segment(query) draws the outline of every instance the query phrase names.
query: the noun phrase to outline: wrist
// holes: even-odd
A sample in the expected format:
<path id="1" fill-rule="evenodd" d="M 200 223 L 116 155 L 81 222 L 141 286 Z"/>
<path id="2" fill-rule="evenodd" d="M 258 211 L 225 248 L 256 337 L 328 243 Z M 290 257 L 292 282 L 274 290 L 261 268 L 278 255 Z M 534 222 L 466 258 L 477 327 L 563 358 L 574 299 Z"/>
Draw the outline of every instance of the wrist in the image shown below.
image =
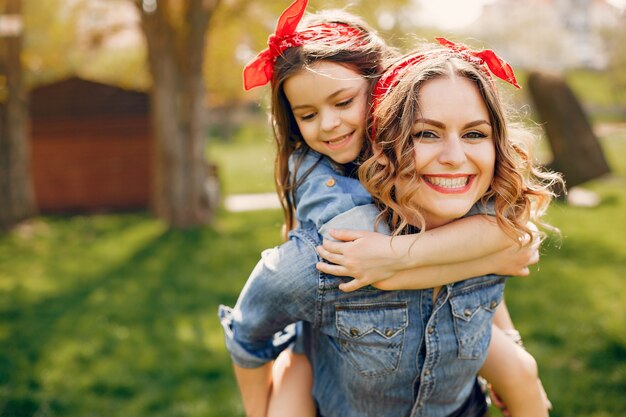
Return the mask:
<path id="1" fill-rule="evenodd" d="M 516 344 L 521 347 L 524 348 L 524 346 L 522 338 L 518 330 L 514 328 L 510 328 L 512 329 L 506 329 L 502 330 L 502 331 L 505 335 L 506 336 Z"/>
<path id="2" fill-rule="evenodd" d="M 394 266 L 396 271 L 411 269 L 426 266 L 421 256 L 423 251 L 418 248 L 419 245 L 416 245 L 418 237 L 414 235 L 407 235 L 403 236 L 398 236 L 391 239 L 397 240 L 397 247 L 392 247 L 392 250 L 397 254 L 397 259 L 398 263 Z"/>

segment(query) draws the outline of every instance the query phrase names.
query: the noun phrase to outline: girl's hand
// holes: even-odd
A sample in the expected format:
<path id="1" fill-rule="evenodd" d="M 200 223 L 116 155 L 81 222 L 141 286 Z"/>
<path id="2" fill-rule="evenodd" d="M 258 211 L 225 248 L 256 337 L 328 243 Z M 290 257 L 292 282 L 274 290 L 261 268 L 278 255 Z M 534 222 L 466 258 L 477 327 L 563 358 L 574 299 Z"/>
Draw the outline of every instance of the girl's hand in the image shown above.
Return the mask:
<path id="1" fill-rule="evenodd" d="M 322 246 L 317 247 L 319 255 L 333 264 L 320 262 L 316 265 L 318 270 L 328 274 L 339 276 L 349 276 L 355 279 L 342 284 L 338 287 L 343 291 L 349 292 L 390 277 L 402 267 L 401 263 L 406 254 L 395 250 L 390 236 L 373 232 L 346 230 L 330 230 L 331 236 L 340 241 L 332 241 L 324 239 Z"/>
<path id="2" fill-rule="evenodd" d="M 507 248 L 493 255 L 494 268 L 493 272 L 499 275 L 512 276 L 528 276 L 530 273 L 529 266 L 538 263 L 540 258 L 539 249 L 541 242 L 539 235 L 534 233 L 532 243 L 529 236 L 525 236 L 521 243 L 521 247 L 516 242 L 512 242 Z"/>

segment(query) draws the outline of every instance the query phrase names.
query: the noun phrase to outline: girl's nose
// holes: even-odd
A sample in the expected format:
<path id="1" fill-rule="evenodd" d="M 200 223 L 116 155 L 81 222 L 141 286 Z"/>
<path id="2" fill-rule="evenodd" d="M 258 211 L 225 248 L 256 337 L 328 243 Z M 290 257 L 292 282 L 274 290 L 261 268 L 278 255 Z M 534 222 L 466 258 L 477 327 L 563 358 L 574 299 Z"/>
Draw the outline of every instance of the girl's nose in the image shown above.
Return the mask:
<path id="1" fill-rule="evenodd" d="M 330 131 L 340 125 L 341 119 L 338 113 L 333 111 L 329 111 L 321 113 L 321 129 L 325 131 Z"/>
<path id="2" fill-rule="evenodd" d="M 461 164 L 466 161 L 466 156 L 463 144 L 461 140 L 458 136 L 454 136 L 449 138 L 442 142 L 442 144 L 438 159 L 441 164 L 456 166 Z"/>

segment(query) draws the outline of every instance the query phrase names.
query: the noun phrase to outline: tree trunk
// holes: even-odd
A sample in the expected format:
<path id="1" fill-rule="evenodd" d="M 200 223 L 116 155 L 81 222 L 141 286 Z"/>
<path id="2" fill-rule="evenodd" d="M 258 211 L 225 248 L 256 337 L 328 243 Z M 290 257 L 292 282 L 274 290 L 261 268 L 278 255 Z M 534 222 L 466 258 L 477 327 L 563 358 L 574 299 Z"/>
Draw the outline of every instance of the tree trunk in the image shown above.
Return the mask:
<path id="1" fill-rule="evenodd" d="M 142 10 L 142 21 L 148 47 L 149 66 L 153 79 L 151 98 L 152 132 L 155 140 L 153 151 L 153 208 L 157 216 L 174 228 L 182 228 L 205 224 L 211 221 L 215 210 L 215 197 L 208 194 L 207 179 L 215 171 L 209 168 L 204 154 L 205 144 L 205 93 L 202 68 L 205 49 L 205 38 L 210 18 L 219 1 L 185 0 L 182 17 L 177 20 L 173 13 L 171 2 L 161 0 L 157 2 L 156 10 Z"/>
<path id="2" fill-rule="evenodd" d="M 5 84 L 0 86 L 0 230 L 6 230 L 20 221 L 36 214 L 30 167 L 30 161 L 27 106 L 27 96 L 24 85 L 20 55 L 22 42 L 21 29 L 16 33 L 0 34 L 0 76 L 4 76 Z M 5 15 L 19 16 L 21 11 L 21 0 L 6 0 L 4 9 Z"/>
<path id="3" fill-rule="evenodd" d="M 593 131 L 587 115 L 574 93 L 561 76 L 539 71 L 530 71 L 528 78 L 528 85 L 534 103 L 542 122 L 553 153 L 553 160 L 549 168 L 555 171 L 562 172 L 566 181 L 566 185 L 570 188 L 609 173 L 610 169 L 608 165 L 599 142 Z"/>

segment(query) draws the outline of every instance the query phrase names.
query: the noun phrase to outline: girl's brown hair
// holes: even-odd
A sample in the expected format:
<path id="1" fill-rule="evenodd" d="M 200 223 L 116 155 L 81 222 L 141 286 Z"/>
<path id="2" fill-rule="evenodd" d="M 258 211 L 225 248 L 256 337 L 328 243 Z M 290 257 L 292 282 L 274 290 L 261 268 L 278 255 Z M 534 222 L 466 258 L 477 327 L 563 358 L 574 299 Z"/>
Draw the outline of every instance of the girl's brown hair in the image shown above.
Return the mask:
<path id="1" fill-rule="evenodd" d="M 284 91 L 284 83 L 289 77 L 319 61 L 331 62 L 346 66 L 354 70 L 370 81 L 370 89 L 382 70 L 384 60 L 392 56 L 394 51 L 360 18 L 342 10 L 327 10 L 304 16 L 297 30 L 322 23 L 339 23 L 359 29 L 362 36 L 340 44 L 331 44 L 327 42 L 310 42 L 301 46 L 289 48 L 276 60 L 272 79 L 271 114 L 272 126 L 277 149 L 275 163 L 275 181 L 284 214 L 287 230 L 294 228 L 295 192 L 297 187 L 296 174 L 302 159 L 310 149 L 303 139 Z M 295 169 L 291 173 L 288 164 L 290 156 L 298 149 L 304 150 L 295 163 Z M 301 178 L 306 177 L 306 172 Z M 369 140 L 363 142 L 369 144 Z"/>
<path id="2" fill-rule="evenodd" d="M 412 131 L 414 122 L 420 113 L 420 89 L 428 80 L 456 76 L 468 79 L 476 85 L 487 107 L 491 124 L 496 154 L 494 177 L 488 190 L 481 200 L 484 205 L 489 201 L 493 201 L 497 223 L 508 234 L 514 238 L 532 234 L 526 223 L 530 220 L 542 226 L 551 227 L 540 220 L 553 197 L 552 189 L 555 183 L 562 183 L 561 177 L 555 173 L 544 171 L 534 164 L 531 156 L 530 143 L 534 136 L 528 129 L 509 121 L 493 80 L 480 65 L 444 48 L 427 52 L 424 59 L 412 65 L 400 79 L 397 85 L 386 94 L 378 104 L 373 114 L 376 130 L 372 156 L 363 163 L 359 170 L 359 178 L 377 202 L 381 211 L 380 221 L 388 222 L 397 234 L 406 230 L 410 222 L 424 231 L 425 221 L 414 198 L 420 183 L 415 166 Z"/>

